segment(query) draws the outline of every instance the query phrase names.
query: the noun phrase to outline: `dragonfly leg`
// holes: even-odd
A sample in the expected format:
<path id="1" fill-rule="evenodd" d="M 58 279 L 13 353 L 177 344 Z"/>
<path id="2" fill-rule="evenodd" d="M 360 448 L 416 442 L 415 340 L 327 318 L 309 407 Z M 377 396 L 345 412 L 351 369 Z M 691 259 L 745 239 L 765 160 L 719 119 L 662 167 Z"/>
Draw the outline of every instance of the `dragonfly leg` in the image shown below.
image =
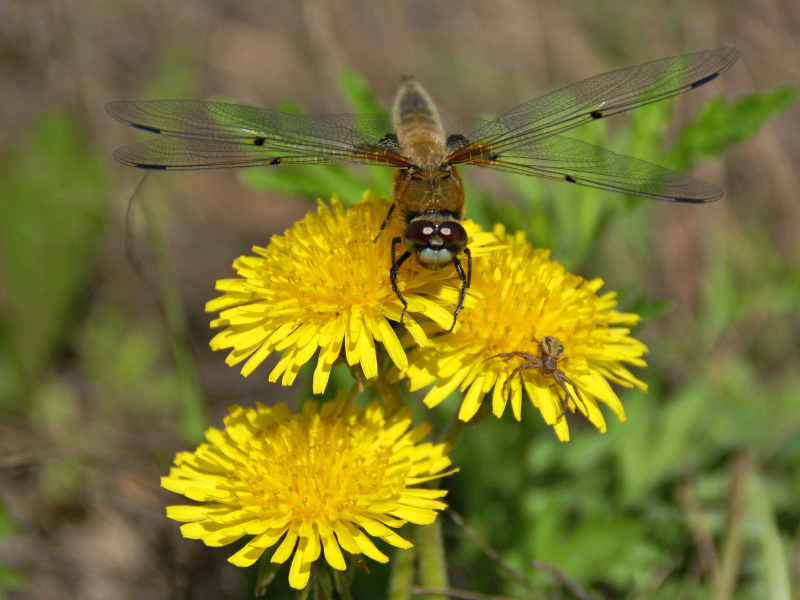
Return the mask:
<path id="1" fill-rule="evenodd" d="M 453 315 L 453 323 L 448 332 L 452 332 L 456 323 L 457 316 L 463 307 L 463 303 L 465 298 L 466 290 L 469 285 L 468 279 L 460 262 L 455 255 L 452 260 L 454 266 L 459 276 L 461 283 L 461 288 L 458 303 Z M 469 270 L 471 275 L 471 257 L 469 260 Z"/>
<path id="2" fill-rule="evenodd" d="M 408 306 L 397 285 L 397 272 L 402 265 L 412 254 L 407 250 L 398 258 L 396 260 L 396 246 L 402 241 L 400 237 L 397 237 L 392 240 L 391 252 L 392 266 L 390 270 L 390 280 L 392 289 L 402 304 L 403 308 L 401 313 L 400 322 L 403 323 L 404 316 Z"/>
<path id="3" fill-rule="evenodd" d="M 392 203 L 382 223 L 378 233 L 373 240 L 373 243 L 377 242 L 381 234 L 385 228 L 390 218 L 393 213 L 395 207 L 395 203 Z M 398 239 L 400 238 L 395 238 Z M 394 251 L 394 246 L 393 249 Z"/>
<path id="4" fill-rule="evenodd" d="M 466 287 L 469 288 L 471 284 L 472 264 L 472 254 L 470 248 L 464 248 L 464 252 L 467 257 L 467 274 Z"/>

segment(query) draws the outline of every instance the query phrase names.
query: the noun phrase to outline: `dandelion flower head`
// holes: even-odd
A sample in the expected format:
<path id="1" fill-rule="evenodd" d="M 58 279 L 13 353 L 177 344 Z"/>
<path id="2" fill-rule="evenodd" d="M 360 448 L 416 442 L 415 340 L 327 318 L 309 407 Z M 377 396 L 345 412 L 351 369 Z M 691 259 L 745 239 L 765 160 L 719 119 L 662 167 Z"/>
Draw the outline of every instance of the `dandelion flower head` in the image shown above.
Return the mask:
<path id="1" fill-rule="evenodd" d="M 362 554 L 382 563 L 389 560 L 371 541 L 370 535 L 398 548 L 408 548 L 413 545 L 394 531 L 408 522 L 427 526 L 446 505 L 439 500 L 447 492 L 418 486 L 455 471 L 444 472 L 451 465 L 446 444 L 420 443 L 431 427 L 412 428 L 408 408 L 389 414 L 376 402 L 361 411 L 342 394 L 336 400 L 320 406 L 316 401 L 307 402 L 301 414 L 292 414 L 284 404 L 268 407 L 258 404 L 251 410 L 232 405 L 223 431 L 213 428 L 206 432 L 207 441 L 193 452 L 179 452 L 169 475 L 161 479 L 163 487 L 206 505 L 167 507 L 167 517 L 186 523 L 180 527 L 184 537 L 203 540 L 209 546 L 226 546 L 247 535 L 255 536 L 228 560 L 238 566 L 250 566 L 268 549 L 278 544 L 270 561 L 281 564 L 293 556 L 289 574 L 289 585 L 300 590 L 307 585 L 313 563 L 322 556 L 333 569 L 345 570 L 346 562 L 342 551 L 355 555 Z"/>
<path id="2" fill-rule="evenodd" d="M 370 379 L 378 375 L 376 342 L 381 343 L 397 368 L 407 367 L 406 354 L 390 322 L 401 322 L 402 305 L 392 289 L 389 277 L 392 239 L 399 235 L 401 225 L 396 218 L 381 232 L 389 207 L 388 202 L 365 191 L 363 201 L 345 208 L 334 196 L 329 207 L 319 201 L 317 213 L 310 213 L 281 236 L 273 236 L 268 248 L 254 247 L 255 256 L 242 256 L 233 263 L 240 278 L 217 281 L 217 288 L 225 294 L 207 303 L 207 312 L 221 312 L 211 326 L 224 329 L 211 340 L 212 349 L 230 349 L 226 362 L 231 366 L 245 361 L 241 372 L 247 376 L 274 351 L 284 352 L 268 379 L 291 386 L 301 366 L 319 353 L 313 379 L 313 393 L 322 393 L 327 385 L 331 368 L 343 351 L 349 365 L 360 365 L 365 377 Z M 426 335 L 415 319 L 420 317 L 445 330 L 450 328 L 460 288 L 453 270 L 429 271 L 409 259 L 400 270 L 397 284 L 408 306 L 402 322 L 418 345 L 426 344 Z M 468 222 L 464 222 L 473 256 L 481 255 L 496 238 Z M 468 290 L 465 307 L 475 306 L 477 296 Z"/>
<path id="3" fill-rule="evenodd" d="M 485 297 L 475 309 L 463 311 L 462 326 L 457 332 L 437 337 L 429 346 L 413 350 L 405 374 L 412 392 L 436 382 L 423 399 L 429 407 L 437 405 L 458 388 L 464 393 L 459 418 L 466 422 L 475 416 L 490 391 L 492 412 L 500 418 L 509 402 L 515 419 L 521 420 L 523 390 L 561 440 L 570 439 L 564 409 L 579 411 L 602 432 L 607 428 L 597 402 L 605 403 L 622 420 L 626 419 L 622 404 L 609 382 L 645 390 L 646 386 L 631 373 L 625 365 L 646 367 L 642 356 L 647 350 L 643 344 L 629 335 L 631 327 L 641 319 L 638 315 L 615 311 L 615 292 L 597 293 L 603 283 L 601 279 L 587 280 L 565 271 L 563 267 L 550 259 L 548 250 L 534 249 L 521 234 L 511 235 L 498 225 L 494 233 L 509 247 L 474 261 L 472 286 Z M 567 380 L 571 398 L 567 399 L 556 378 L 540 369 L 526 368 L 511 376 L 527 360 L 518 356 L 499 358 L 498 354 L 524 352 L 538 360 L 543 358 L 539 343 L 546 336 L 554 337 L 563 344 L 563 353 L 557 361 L 558 369 Z"/>

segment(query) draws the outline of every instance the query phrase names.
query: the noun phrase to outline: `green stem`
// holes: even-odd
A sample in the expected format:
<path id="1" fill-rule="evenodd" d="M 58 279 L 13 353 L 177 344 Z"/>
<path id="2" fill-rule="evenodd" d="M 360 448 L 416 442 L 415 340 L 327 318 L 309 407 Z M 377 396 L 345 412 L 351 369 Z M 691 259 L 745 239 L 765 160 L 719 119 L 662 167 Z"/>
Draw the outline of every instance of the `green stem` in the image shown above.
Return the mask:
<path id="1" fill-rule="evenodd" d="M 390 576 L 388 590 L 388 600 L 409 600 L 411 597 L 411 590 L 413 583 L 414 564 L 417 556 L 417 551 L 416 546 L 408 549 L 403 549 L 399 548 L 395 550 L 394 555 L 391 561 L 392 566 Z"/>
<path id="2" fill-rule="evenodd" d="M 447 573 L 447 567 L 441 529 L 441 519 L 437 519 L 432 525 L 416 527 L 416 545 L 419 558 L 419 576 L 420 582 L 423 587 L 441 590 L 445 590 L 449 588 Z M 424 600 L 448 600 L 445 596 L 435 595 L 427 595 Z"/>

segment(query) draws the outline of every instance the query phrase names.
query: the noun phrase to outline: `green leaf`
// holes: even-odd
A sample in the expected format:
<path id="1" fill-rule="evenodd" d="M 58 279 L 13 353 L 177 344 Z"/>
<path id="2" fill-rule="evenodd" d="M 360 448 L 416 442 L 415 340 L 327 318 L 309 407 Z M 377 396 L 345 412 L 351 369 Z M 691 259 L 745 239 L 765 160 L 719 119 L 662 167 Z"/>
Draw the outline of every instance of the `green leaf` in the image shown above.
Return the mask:
<path id="1" fill-rule="evenodd" d="M 368 114 L 377 115 L 385 118 L 389 118 L 388 111 L 385 109 L 383 104 L 373 92 L 365 78 L 352 68 L 346 67 L 340 70 L 337 75 L 337 80 L 340 92 L 342 96 L 348 104 L 352 112 L 359 114 Z"/>
<path id="2" fill-rule="evenodd" d="M 620 498 L 624 504 L 629 505 L 641 501 L 658 486 L 675 477 L 691 445 L 695 430 L 701 426 L 706 415 L 706 400 L 709 394 L 706 382 L 702 381 L 687 386 L 672 395 L 667 406 L 657 408 L 651 403 L 658 390 L 652 390 L 647 401 L 642 398 L 636 402 L 627 401 L 638 392 L 627 393 L 625 407 L 629 422 L 636 425 L 630 427 L 626 424 L 625 435 L 613 438 L 611 443 L 616 453 L 620 469 Z"/>
<path id="3" fill-rule="evenodd" d="M 667 314 L 673 311 L 676 303 L 672 300 L 668 299 L 654 300 L 650 300 L 647 294 L 642 293 L 636 297 L 626 311 L 638 314 L 645 322 L 652 321 L 656 321 Z"/>
<path id="4" fill-rule="evenodd" d="M 754 536 L 761 546 L 762 569 L 765 581 L 763 590 L 766 597 L 776 600 L 788 600 L 792 599 L 791 586 L 790 566 L 786 557 L 776 515 L 771 505 L 768 488 L 761 476 L 755 473 L 749 482 L 748 491 L 748 515 Z"/>
<path id="5" fill-rule="evenodd" d="M 759 92 L 747 95 L 729 104 L 723 96 L 719 96 L 709 101 L 702 107 L 693 121 L 685 127 L 668 157 L 676 169 L 683 170 L 705 158 L 719 156 L 728 145 L 744 141 L 756 132 L 770 119 L 784 112 L 797 101 L 798 91 L 794 86 L 784 85 L 765 92 Z"/>
<path id="6" fill-rule="evenodd" d="M 346 67 L 340 70 L 337 76 L 340 92 L 352 111 L 358 114 L 373 114 L 390 120 L 390 116 L 383 103 L 374 93 L 366 79 L 359 73 L 353 69 Z M 387 195 L 391 188 L 391 180 L 395 169 L 378 166 L 367 166 L 366 169 L 369 173 L 373 181 L 368 186 L 378 193 Z"/>
<path id="7" fill-rule="evenodd" d="M 341 165 L 305 165 L 301 166 L 283 166 L 241 170 L 241 178 L 246 184 L 258 189 L 265 189 L 310 200 L 322 199 L 327 200 L 334 194 L 338 195 L 344 203 L 360 200 L 362 191 L 370 187 L 370 180 L 360 176 L 351 168 Z"/>

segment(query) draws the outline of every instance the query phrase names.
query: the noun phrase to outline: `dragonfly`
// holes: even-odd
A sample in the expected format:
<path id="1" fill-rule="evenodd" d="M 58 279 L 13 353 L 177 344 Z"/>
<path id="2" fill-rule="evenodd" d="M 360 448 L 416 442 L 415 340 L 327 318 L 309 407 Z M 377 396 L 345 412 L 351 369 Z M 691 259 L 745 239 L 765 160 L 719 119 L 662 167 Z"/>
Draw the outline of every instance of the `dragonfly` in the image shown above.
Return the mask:
<path id="1" fill-rule="evenodd" d="M 472 259 L 464 226 L 466 196 L 457 167 L 471 165 L 660 200 L 693 203 L 713 202 L 723 196 L 718 187 L 659 166 L 562 135 L 573 128 L 687 92 L 713 80 L 733 66 L 739 55 L 735 48 L 721 48 L 662 59 L 594 76 L 524 103 L 493 120 L 461 120 L 445 131 L 432 98 L 414 78 L 404 78 L 394 101 L 391 120 L 375 115 L 337 114 L 296 114 L 235 104 L 186 100 L 116 101 L 105 105 L 109 115 L 122 122 L 160 137 L 115 150 L 114 157 L 123 164 L 143 169 L 175 170 L 262 166 L 355 163 L 393 167 L 392 202 L 381 231 L 395 212 L 403 225 L 402 235 L 392 239 L 389 275 L 392 290 L 402 304 L 401 322 L 408 306 L 398 286 L 398 270 L 412 256 L 422 267 L 436 271 L 452 264 L 461 282 L 460 293 L 453 317 L 452 332 L 471 281 Z M 460 256 L 466 257 L 467 269 L 463 267 Z"/>

